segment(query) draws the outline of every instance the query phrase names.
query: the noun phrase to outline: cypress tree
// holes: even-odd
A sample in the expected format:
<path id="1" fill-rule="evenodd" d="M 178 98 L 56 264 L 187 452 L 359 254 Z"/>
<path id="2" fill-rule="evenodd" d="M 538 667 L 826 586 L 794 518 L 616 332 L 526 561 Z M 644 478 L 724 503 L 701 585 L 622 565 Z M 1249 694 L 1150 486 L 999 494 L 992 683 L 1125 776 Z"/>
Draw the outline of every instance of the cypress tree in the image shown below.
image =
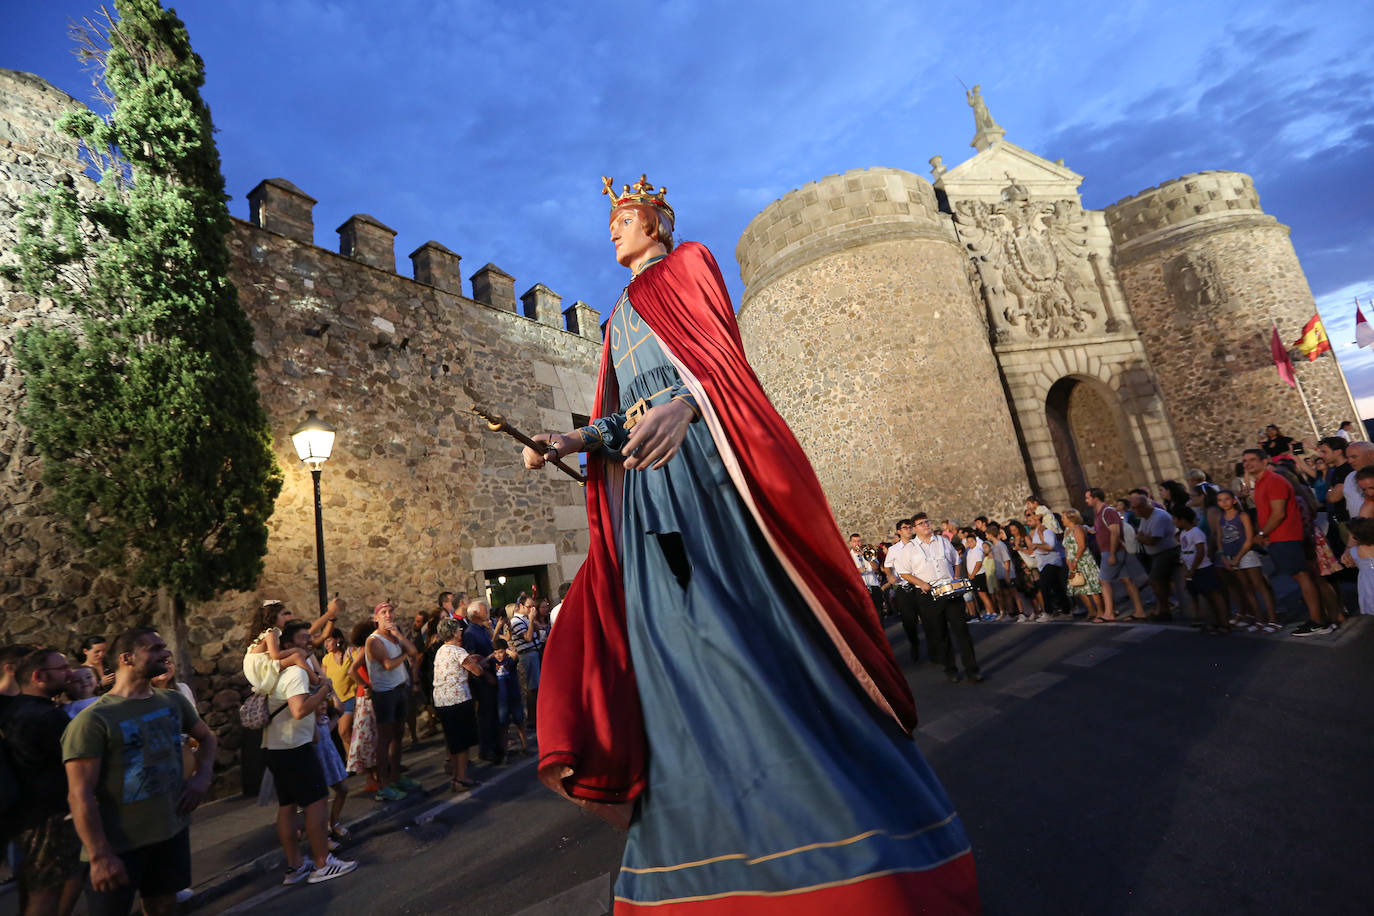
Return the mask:
<path id="1" fill-rule="evenodd" d="M 260 575 L 268 534 L 266 523 L 282 484 L 254 377 L 253 332 L 228 276 L 230 220 L 209 110 L 200 95 L 205 70 L 180 19 L 155 0 L 117 0 L 114 11 L 77 32 L 109 111 L 104 116 L 85 110 L 64 116 L 58 127 L 80 140 L 89 173 L 99 175 L 94 194 L 79 194 L 72 182 L 28 198 L 21 214 L 18 277 L 31 295 L 51 297 L 75 321 L 32 326 L 17 337 L 15 351 L 26 394 L 20 416 L 44 462 L 44 483 L 51 508 L 99 566 L 122 569 L 130 582 L 182 600 L 204 601 L 227 589 L 251 590 Z"/>

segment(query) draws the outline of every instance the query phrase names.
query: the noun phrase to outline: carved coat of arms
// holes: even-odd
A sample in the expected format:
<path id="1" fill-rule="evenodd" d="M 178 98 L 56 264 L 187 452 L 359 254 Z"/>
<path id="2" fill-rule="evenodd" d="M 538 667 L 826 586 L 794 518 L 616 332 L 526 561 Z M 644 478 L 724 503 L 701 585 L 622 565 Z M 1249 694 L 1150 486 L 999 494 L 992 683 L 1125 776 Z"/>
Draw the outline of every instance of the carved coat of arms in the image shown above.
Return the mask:
<path id="1" fill-rule="evenodd" d="M 1021 328 L 1032 338 L 1058 339 L 1087 331 L 1088 321 L 1098 314 L 1091 296 L 1084 289 L 1083 276 L 1088 249 L 1086 217 L 1073 201 L 1032 202 L 1023 187 L 1013 182 L 1004 193 L 1002 202 L 990 205 L 979 201 L 960 201 L 953 209 L 960 236 L 981 279 L 982 292 L 995 324 Z M 1008 327 L 997 329 L 999 341 L 1011 336 Z"/>
<path id="2" fill-rule="evenodd" d="M 1166 261 L 1164 265 L 1164 277 L 1166 286 L 1177 303 L 1183 308 L 1194 308 L 1225 305 L 1228 300 L 1228 296 L 1215 261 L 1209 251 L 1186 251 Z"/>

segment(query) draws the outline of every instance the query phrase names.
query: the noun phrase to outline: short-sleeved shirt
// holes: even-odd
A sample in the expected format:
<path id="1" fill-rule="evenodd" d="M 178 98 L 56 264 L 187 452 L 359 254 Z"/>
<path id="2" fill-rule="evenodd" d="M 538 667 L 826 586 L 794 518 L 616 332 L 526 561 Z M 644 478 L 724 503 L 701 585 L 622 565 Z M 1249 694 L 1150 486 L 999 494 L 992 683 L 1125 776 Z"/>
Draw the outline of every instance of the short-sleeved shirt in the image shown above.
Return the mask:
<path id="1" fill-rule="evenodd" d="M 1179 532 L 1178 537 L 1180 544 L 1180 558 L 1185 571 L 1192 570 L 1194 558 L 1200 546 L 1205 545 L 1207 541 L 1206 534 L 1196 525 L 1187 530 Z M 1205 569 L 1213 564 L 1209 553 L 1199 565 L 1197 569 Z"/>
<path id="2" fill-rule="evenodd" d="M 1042 517 L 1045 527 L 1052 532 L 1056 534 L 1062 534 L 1062 526 L 1055 516 L 1054 513 L 1048 506 L 1042 504 L 1037 506 L 1035 510 L 1038 515 Z"/>
<path id="3" fill-rule="evenodd" d="M 312 713 L 296 720 L 289 707 L 289 698 L 311 692 L 308 674 L 303 668 L 292 666 L 284 669 L 268 699 L 269 713 L 276 713 L 265 730 L 264 745 L 269 750 L 289 750 L 313 742 L 316 718 Z"/>
<path id="4" fill-rule="evenodd" d="M 463 647 L 468 653 L 484 657 L 492 654 L 493 650 L 492 637 L 485 627 L 479 626 L 470 626 L 464 631 L 461 642 Z"/>
<path id="5" fill-rule="evenodd" d="M 510 629 L 513 640 L 512 648 L 518 653 L 523 653 L 533 650 L 533 645 L 529 639 L 529 621 L 524 615 L 516 614 L 510 618 Z"/>
<path id="6" fill-rule="evenodd" d="M 355 696 L 358 686 L 348 672 L 355 660 L 351 650 L 344 653 L 342 660 L 336 661 L 333 652 L 326 653 L 323 660 L 323 669 L 333 684 L 336 695 L 342 700 Z"/>
<path id="7" fill-rule="evenodd" d="M 459 646 L 444 642 L 439 648 L 435 658 L 434 671 L 433 702 L 435 707 L 444 707 L 457 705 L 472 699 L 468 679 L 469 673 L 462 664 L 469 654 L 466 650 Z"/>
<path id="8" fill-rule="evenodd" d="M 1256 481 L 1252 492 L 1261 529 L 1266 525 L 1272 513 L 1271 502 L 1279 500 L 1285 501 L 1285 515 L 1277 528 L 1270 533 L 1269 540 L 1273 542 L 1302 541 L 1303 537 L 1301 516 L 1291 484 L 1273 471 L 1266 470 Z M 1347 481 L 1347 503 L 1354 479 L 1353 473 Z M 1351 517 L 1359 515 L 1357 510 Z"/>
<path id="9" fill-rule="evenodd" d="M 965 556 L 965 568 L 968 576 L 972 577 L 980 574 L 984 572 L 983 567 L 986 554 L 984 542 L 980 541 L 973 547 L 968 549 Z"/>
<path id="10" fill-rule="evenodd" d="M 903 574 L 911 575 L 933 586 L 951 581 L 955 576 L 958 565 L 958 555 L 949 541 L 942 537 L 933 537 L 929 545 L 916 538 L 899 550 L 897 544 L 889 551 L 887 563 L 899 577 Z"/>
<path id="11" fill-rule="evenodd" d="M 38 820 L 67 811 L 67 784 L 61 749 L 62 736 L 69 720 L 64 711 L 49 700 L 21 693 L 5 706 L 0 724 L 5 736 L 4 744 L 21 791 L 20 807 L 25 827 L 34 826 Z"/>
<path id="12" fill-rule="evenodd" d="M 1111 550 L 1111 535 L 1110 526 L 1115 525 L 1119 527 L 1124 526 L 1124 522 L 1120 514 L 1115 508 L 1103 503 L 1095 515 L 1094 524 L 1094 534 L 1100 553 L 1105 554 Z"/>
<path id="13" fill-rule="evenodd" d="M 1143 545 L 1147 555 L 1155 555 L 1179 546 L 1177 538 L 1177 530 L 1171 514 L 1155 505 L 1148 518 L 1142 517 L 1139 530 L 1139 534 L 1158 539 L 1153 543 Z"/>
<path id="14" fill-rule="evenodd" d="M 95 792 L 104 833 L 116 854 L 170 840 L 188 826 L 189 818 L 177 815 L 176 808 L 184 786 L 181 735 L 192 730 L 200 719 L 191 703 L 177 691 L 154 688 L 150 697 L 130 698 L 106 694 L 78 715 L 67 727 L 62 740 L 63 761 L 99 757 L 101 765 Z M 88 853 L 83 849 L 82 860 L 88 860 Z"/>
<path id="15" fill-rule="evenodd" d="M 1351 470 L 1344 480 L 1343 487 L 1343 493 L 1346 510 L 1349 519 L 1358 518 L 1365 502 L 1356 477 L 1357 471 Z"/>
<path id="16" fill-rule="evenodd" d="M 1052 530 L 1047 527 L 1043 527 L 1033 532 L 1031 540 L 1033 544 L 1040 544 L 1054 549 L 1047 551 L 1035 551 L 1037 568 L 1044 569 L 1050 566 L 1066 566 L 1066 559 L 1060 540 Z"/>

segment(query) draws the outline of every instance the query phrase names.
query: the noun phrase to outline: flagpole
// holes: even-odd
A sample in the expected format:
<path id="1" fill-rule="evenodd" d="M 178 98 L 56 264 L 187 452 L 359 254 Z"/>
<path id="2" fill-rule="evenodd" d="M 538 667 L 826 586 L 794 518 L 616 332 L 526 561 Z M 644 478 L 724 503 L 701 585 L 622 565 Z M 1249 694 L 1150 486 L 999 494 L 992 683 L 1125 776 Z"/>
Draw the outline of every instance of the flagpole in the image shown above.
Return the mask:
<path id="1" fill-rule="evenodd" d="M 1364 419 L 1339 359 L 1333 342 L 1330 349 L 1330 353 L 1335 361 L 1339 376 L 1354 412 L 1354 423 L 1363 435 L 1364 430 Z M 1357 296 L 1354 300 L 1358 310 L 1360 305 Z"/>
<path id="2" fill-rule="evenodd" d="M 1294 367 L 1293 378 L 1295 388 L 1299 394 L 1313 432 L 1316 439 L 1320 439 L 1321 435 L 1314 415 L 1300 379 L 1297 377 L 1296 367 Z M 1271 315 L 1271 327 L 1276 335 L 1277 333 L 1277 322 Z"/>

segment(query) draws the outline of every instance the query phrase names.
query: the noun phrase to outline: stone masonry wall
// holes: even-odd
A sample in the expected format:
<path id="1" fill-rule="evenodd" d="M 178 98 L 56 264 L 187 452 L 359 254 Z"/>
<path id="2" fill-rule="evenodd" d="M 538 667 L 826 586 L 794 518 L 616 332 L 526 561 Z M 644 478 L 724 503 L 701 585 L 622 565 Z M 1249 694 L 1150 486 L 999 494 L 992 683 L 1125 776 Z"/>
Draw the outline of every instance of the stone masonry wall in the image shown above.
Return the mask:
<path id="1" fill-rule="evenodd" d="M 235 710 L 246 692 L 241 665 L 248 613 L 265 597 L 282 598 L 300 614 L 313 618 L 317 604 L 312 487 L 287 435 L 310 408 L 338 428 L 338 439 L 323 472 L 324 523 L 329 589 L 348 599 L 345 625 L 363 618 L 373 604 L 389 597 L 405 616 L 430 606 L 441 588 L 483 594 L 482 565 L 546 566 L 551 588 L 572 576 L 587 550 L 583 490 L 556 472 L 523 472 L 517 444 L 470 414 L 465 382 L 485 404 L 526 430 L 570 429 L 573 414 L 589 414 L 600 335 L 594 311 L 579 303 L 581 334 L 465 297 L 426 260 L 432 286 L 313 245 L 306 206 L 289 225 L 296 239 L 236 219 L 231 236 L 232 277 L 255 331 L 259 386 L 286 482 L 272 519 L 265 572 L 254 594 L 233 594 L 192 609 L 188 623 L 190 672 L 181 674 L 196 692 L 201 713 L 221 737 L 216 792 L 235 791 L 241 735 Z M 0 642 L 39 641 L 73 652 L 81 634 L 109 633 L 156 618 L 156 596 L 135 590 L 87 563 L 42 509 L 41 463 L 16 416 L 23 385 L 11 362 L 14 333 L 31 322 L 64 320 L 49 302 L 36 302 L 0 279 Z M 79 171 L 73 146 L 51 131 L 56 114 L 75 102 L 34 76 L 0 70 L 0 261 L 10 263 L 20 197 Z M 424 258 L 453 254 L 431 242 Z M 258 216 L 270 215 L 268 198 Z"/>
<path id="2" fill-rule="evenodd" d="M 1211 172 L 1181 178 L 1107 208 L 1108 221 L 1118 239 L 1116 268 L 1176 430 L 1186 466 L 1208 469 L 1217 479 L 1228 479 L 1241 450 L 1255 444 L 1263 425 L 1273 422 L 1293 437 L 1310 438 L 1313 432 L 1297 392 L 1279 381 L 1270 353 L 1270 317 L 1277 319 L 1281 341 L 1290 345 L 1317 308 L 1285 227 L 1259 210 L 1259 199 L 1248 177 L 1237 173 Z M 1330 356 L 1309 363 L 1301 359 L 1296 366 L 1322 434 L 1333 432 L 1352 410 Z"/>
<path id="3" fill-rule="evenodd" d="M 739 320 L 749 356 L 768 393 L 807 451 L 841 527 L 874 539 L 891 533 L 894 520 L 915 510 L 968 519 L 981 512 L 1008 513 L 1024 496 L 1028 484 L 979 305 L 975 303 L 950 221 L 937 211 L 930 186 L 917 176 L 891 169 L 875 169 L 829 177 L 802 187 L 765 209 L 747 228 L 738 251 L 747 289 Z M 891 204 L 902 216 L 882 211 L 875 217 L 873 207 Z"/>

